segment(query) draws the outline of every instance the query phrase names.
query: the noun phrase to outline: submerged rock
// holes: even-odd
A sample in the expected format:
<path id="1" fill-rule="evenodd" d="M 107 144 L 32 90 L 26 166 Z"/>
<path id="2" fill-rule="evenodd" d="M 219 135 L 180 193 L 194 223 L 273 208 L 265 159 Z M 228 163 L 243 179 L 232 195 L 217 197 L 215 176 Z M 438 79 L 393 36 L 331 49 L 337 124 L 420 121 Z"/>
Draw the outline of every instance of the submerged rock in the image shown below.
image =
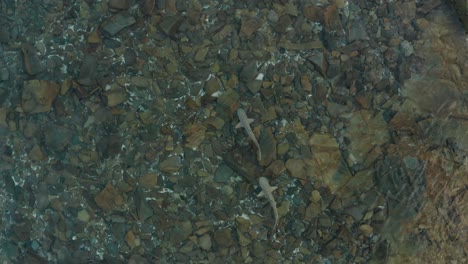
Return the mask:
<path id="1" fill-rule="evenodd" d="M 33 80 L 29 81 L 26 81 L 23 86 L 22 97 L 22 111 L 29 113 L 34 113 L 47 112 L 51 110 L 53 102 L 58 94 L 60 89 L 58 84 L 54 82 L 50 81 L 40 80 Z"/>
<path id="2" fill-rule="evenodd" d="M 112 36 L 116 35 L 119 32 L 125 28 L 130 26 L 134 24 L 136 20 L 133 16 L 125 12 L 121 12 L 104 21 L 101 25 L 102 30 Z"/>

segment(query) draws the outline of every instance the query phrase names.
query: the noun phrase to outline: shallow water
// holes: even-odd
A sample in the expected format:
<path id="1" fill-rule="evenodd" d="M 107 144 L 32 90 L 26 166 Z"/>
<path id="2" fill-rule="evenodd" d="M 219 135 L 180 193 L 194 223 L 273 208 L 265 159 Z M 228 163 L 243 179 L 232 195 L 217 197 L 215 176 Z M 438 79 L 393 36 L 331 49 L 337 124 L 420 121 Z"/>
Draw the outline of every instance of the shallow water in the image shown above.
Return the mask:
<path id="1" fill-rule="evenodd" d="M 149 0 L 71 1 L 4 1 L 0 1 L 0 203 L 0 261 L 6 263 L 466 263 L 467 227 L 467 140 L 468 38 L 452 7 L 437 1 L 267 1 L 153 1 Z M 237 109 L 244 109 L 257 145 L 243 129 L 237 129 Z M 273 188 L 274 203 L 260 196 L 259 177 L 266 177 Z M 280 219 L 276 228 L 273 208 L 275 204 Z"/>

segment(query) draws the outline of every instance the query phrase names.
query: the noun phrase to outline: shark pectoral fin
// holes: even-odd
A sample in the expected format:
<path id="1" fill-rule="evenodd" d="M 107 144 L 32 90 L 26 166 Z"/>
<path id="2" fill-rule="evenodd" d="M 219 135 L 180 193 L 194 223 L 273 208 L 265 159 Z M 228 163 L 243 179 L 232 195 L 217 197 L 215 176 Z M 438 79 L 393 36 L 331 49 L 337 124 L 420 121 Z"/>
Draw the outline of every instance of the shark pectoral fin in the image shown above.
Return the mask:
<path id="1" fill-rule="evenodd" d="M 249 118 L 248 117 L 247 122 L 248 124 L 252 123 L 254 120 L 255 119 Z"/>
<path id="2" fill-rule="evenodd" d="M 264 191 L 262 191 L 256 196 L 259 197 L 265 196 L 265 195 Z"/>
<path id="3" fill-rule="evenodd" d="M 272 192 L 274 191 L 279 187 L 275 186 L 270 186 L 269 191 Z"/>
<path id="4" fill-rule="evenodd" d="M 243 127 L 241 122 L 240 122 L 234 127 L 237 129 Z"/>

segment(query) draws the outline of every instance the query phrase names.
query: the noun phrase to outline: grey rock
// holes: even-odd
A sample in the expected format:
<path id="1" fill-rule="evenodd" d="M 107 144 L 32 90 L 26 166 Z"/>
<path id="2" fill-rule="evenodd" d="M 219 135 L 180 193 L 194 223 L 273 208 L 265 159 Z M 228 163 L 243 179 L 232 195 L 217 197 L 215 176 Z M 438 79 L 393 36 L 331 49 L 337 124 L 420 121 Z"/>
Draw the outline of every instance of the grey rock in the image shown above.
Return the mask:
<path id="1" fill-rule="evenodd" d="M 400 45 L 401 50 L 402 50 L 405 57 L 408 57 L 414 53 L 414 49 L 412 44 L 408 41 L 407 40 L 403 40 Z"/>
<path id="2" fill-rule="evenodd" d="M 350 26 L 348 32 L 348 36 L 349 42 L 352 42 L 356 40 L 367 40 L 369 39 L 368 35 L 366 31 L 366 27 L 360 22 L 356 21 L 353 21 Z"/>
<path id="3" fill-rule="evenodd" d="M 240 80 L 241 80 L 245 82 L 252 81 L 258 74 L 257 66 L 256 62 L 250 62 L 243 67 L 239 75 L 240 75 Z"/>
<path id="4" fill-rule="evenodd" d="M 262 81 L 260 80 L 251 80 L 253 81 L 248 81 L 246 84 L 247 87 L 252 94 L 256 94 L 261 89 Z"/>
<path id="5" fill-rule="evenodd" d="M 8 69 L 4 68 L 0 70 L 0 80 L 3 81 L 7 81 L 9 78 L 9 73 Z"/>
<path id="6" fill-rule="evenodd" d="M 77 81 L 81 84 L 86 85 L 92 85 L 96 84 L 97 70 L 96 72 L 97 63 L 97 59 L 94 55 L 86 54 L 81 64 L 80 69 L 80 73 Z"/>
<path id="7" fill-rule="evenodd" d="M 70 143 L 71 139 L 73 135 L 73 131 L 70 129 L 66 127 L 55 125 L 51 125 L 46 129 L 44 133 L 45 135 L 45 144 L 48 148 L 56 151 L 60 151 L 66 148 Z"/>
<path id="8" fill-rule="evenodd" d="M 274 23 L 278 22 L 279 18 L 278 14 L 273 10 L 270 10 L 267 17 L 270 22 Z"/>
<path id="9" fill-rule="evenodd" d="M 234 171 L 232 169 L 225 165 L 221 165 L 216 171 L 214 177 L 214 181 L 220 183 L 224 183 L 228 182 L 230 178 L 234 175 Z"/>

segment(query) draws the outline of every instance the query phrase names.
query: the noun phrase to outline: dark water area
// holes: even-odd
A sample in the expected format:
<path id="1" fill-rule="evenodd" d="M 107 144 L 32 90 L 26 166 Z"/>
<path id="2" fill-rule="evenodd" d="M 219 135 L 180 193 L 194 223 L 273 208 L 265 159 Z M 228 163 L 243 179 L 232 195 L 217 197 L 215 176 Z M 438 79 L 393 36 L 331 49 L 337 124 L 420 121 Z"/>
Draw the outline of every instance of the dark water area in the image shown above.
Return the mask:
<path id="1" fill-rule="evenodd" d="M 270 1 L 194 0 L 44 0 L 40 1 L 0 0 L 0 263 L 324 263 L 467 263 L 468 190 L 468 38 L 466 34 L 467 1 L 444 1 L 274 0 Z"/>

